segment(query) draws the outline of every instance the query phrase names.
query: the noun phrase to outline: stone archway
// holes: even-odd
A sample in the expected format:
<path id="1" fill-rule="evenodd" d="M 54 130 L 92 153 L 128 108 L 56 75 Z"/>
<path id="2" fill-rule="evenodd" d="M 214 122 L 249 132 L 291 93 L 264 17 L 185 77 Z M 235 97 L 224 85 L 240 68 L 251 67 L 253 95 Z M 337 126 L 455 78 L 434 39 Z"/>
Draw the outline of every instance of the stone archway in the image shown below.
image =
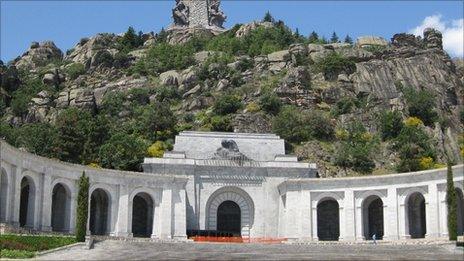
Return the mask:
<path id="1" fill-rule="evenodd" d="M 206 228 L 209 230 L 218 230 L 223 224 L 219 228 L 218 226 L 219 206 L 228 207 L 230 221 L 233 222 L 223 226 L 230 227 L 237 226 L 237 213 L 240 213 L 240 233 L 234 233 L 237 235 L 244 237 L 250 236 L 250 229 L 252 228 L 254 216 L 254 205 L 252 200 L 246 192 L 236 187 L 225 187 L 214 192 L 210 197 L 206 205 Z M 221 205 L 228 201 L 233 202 Z M 232 203 L 236 205 L 234 207 Z"/>
<path id="2" fill-rule="evenodd" d="M 2 168 L 0 168 L 0 222 L 3 222 L 7 220 L 7 213 L 8 205 L 7 207 L 8 197 L 8 188 L 9 186 L 8 181 L 8 177 L 6 171 Z"/>
<path id="3" fill-rule="evenodd" d="M 426 233 L 426 214 L 425 199 L 423 195 L 419 192 L 413 192 L 407 199 L 407 211 L 409 235 L 413 238 L 424 238 Z"/>
<path id="4" fill-rule="evenodd" d="M 71 202 L 71 194 L 68 188 L 66 188 L 64 184 L 58 183 L 53 187 L 52 194 L 52 208 L 51 221 L 52 231 L 65 232 L 70 230 Z"/>
<path id="5" fill-rule="evenodd" d="M 35 204 L 35 190 L 36 190 L 34 182 L 32 178 L 28 176 L 24 176 L 21 181 L 20 204 L 19 222 L 21 227 L 27 226 L 32 228 L 34 226 Z"/>
<path id="6" fill-rule="evenodd" d="M 339 216 L 339 204 L 335 199 L 331 198 L 326 198 L 319 201 L 317 205 L 317 232 L 318 240 L 323 241 L 337 241 L 340 235 Z"/>
<path id="7" fill-rule="evenodd" d="M 378 196 L 374 195 L 371 195 L 364 200 L 362 206 L 363 217 L 362 215 L 363 223 L 363 235 L 366 240 L 371 240 L 375 234 L 376 239 L 382 239 L 384 234 L 384 221 L 383 208 L 384 208 L 382 199 Z"/>
<path id="8" fill-rule="evenodd" d="M 132 233 L 134 237 L 150 237 L 152 233 L 153 229 L 154 202 L 152 198 L 149 194 L 144 192 L 140 192 L 134 196 L 133 200 L 132 209 Z"/>
<path id="9" fill-rule="evenodd" d="M 108 193 L 104 189 L 98 188 L 92 192 L 90 202 L 90 212 L 89 229 L 92 235 L 105 235 L 109 233 L 108 227 L 110 223 L 110 198 Z"/>
<path id="10" fill-rule="evenodd" d="M 454 190 L 456 190 L 457 208 L 457 229 L 458 235 L 464 235 L 464 197 L 463 192 L 461 189 L 457 188 Z"/>

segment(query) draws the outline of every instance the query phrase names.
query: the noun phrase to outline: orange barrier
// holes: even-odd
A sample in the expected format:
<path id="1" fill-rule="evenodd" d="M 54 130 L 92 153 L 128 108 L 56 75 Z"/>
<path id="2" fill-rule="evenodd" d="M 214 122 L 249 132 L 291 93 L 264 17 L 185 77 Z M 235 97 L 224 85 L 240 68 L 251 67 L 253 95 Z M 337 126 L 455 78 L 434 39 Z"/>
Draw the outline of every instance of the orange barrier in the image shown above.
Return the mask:
<path id="1" fill-rule="evenodd" d="M 190 238 L 194 240 L 194 242 L 209 242 L 230 243 L 261 243 L 274 244 L 281 243 L 288 240 L 285 238 L 254 238 L 232 237 L 224 237 L 204 236 L 194 236 Z"/>

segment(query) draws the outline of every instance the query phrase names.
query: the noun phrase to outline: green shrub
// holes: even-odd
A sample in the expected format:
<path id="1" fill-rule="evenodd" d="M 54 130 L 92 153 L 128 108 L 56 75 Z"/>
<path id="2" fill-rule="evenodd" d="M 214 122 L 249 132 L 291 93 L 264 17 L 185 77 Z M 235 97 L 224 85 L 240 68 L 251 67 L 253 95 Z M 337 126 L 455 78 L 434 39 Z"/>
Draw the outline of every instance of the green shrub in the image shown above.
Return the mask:
<path id="1" fill-rule="evenodd" d="M 2 249 L 0 253 L 0 258 L 4 258 L 21 259 L 31 258 L 35 256 L 35 253 L 30 251 L 22 250 L 16 250 Z"/>
<path id="2" fill-rule="evenodd" d="M 271 114 L 276 115 L 278 114 L 282 106 L 282 103 L 277 95 L 273 93 L 267 93 L 260 97 L 259 104 L 262 109 L 267 112 Z"/>
<path id="3" fill-rule="evenodd" d="M 175 88 L 167 86 L 159 86 L 161 87 L 157 87 L 155 91 L 156 95 L 156 100 L 160 101 L 161 102 L 169 101 L 173 100 L 177 100 L 181 97 L 179 93 L 177 88 Z"/>
<path id="4" fill-rule="evenodd" d="M 94 117 L 88 112 L 74 108 L 69 108 L 60 112 L 56 119 L 55 126 L 58 132 L 57 145 L 56 147 L 59 149 L 59 159 L 70 162 L 81 164 L 87 164 L 93 162 L 98 156 L 99 146 L 105 142 L 108 138 L 109 121 L 102 115 Z"/>
<path id="5" fill-rule="evenodd" d="M 96 53 L 92 62 L 93 65 L 96 66 L 111 67 L 113 64 L 113 56 L 108 51 L 104 50 L 101 50 Z"/>
<path id="6" fill-rule="evenodd" d="M 58 157 L 58 152 L 59 152 L 57 147 L 59 139 L 58 132 L 57 128 L 47 123 L 29 123 L 21 126 L 17 131 L 17 136 L 16 145 L 25 148 L 30 152 L 38 155 L 50 158 L 54 158 Z"/>
<path id="7" fill-rule="evenodd" d="M 106 94 L 103 98 L 101 109 L 102 112 L 109 115 L 113 116 L 117 116 L 123 109 L 123 105 L 125 97 L 124 93 L 115 91 Z"/>
<path id="8" fill-rule="evenodd" d="M 123 68 L 124 68 L 128 67 L 130 63 L 129 63 L 130 61 L 129 57 L 126 53 L 122 52 L 119 52 L 114 55 L 113 63 L 113 67 L 118 69 Z"/>
<path id="9" fill-rule="evenodd" d="M 242 106 L 243 105 L 241 101 L 238 97 L 228 94 L 230 95 L 224 95 L 219 97 L 216 101 L 213 107 L 213 110 L 216 114 L 221 115 L 225 115 L 237 112 Z"/>
<path id="10" fill-rule="evenodd" d="M 22 91 L 23 90 L 19 90 L 15 92 L 14 91 L 10 105 L 12 111 L 15 116 L 21 117 L 25 116 L 28 112 L 29 102 L 30 104 L 32 96 L 27 94 Z"/>
<path id="11" fill-rule="evenodd" d="M 394 148 L 399 154 L 400 161 L 396 167 L 399 172 L 405 172 L 416 171 L 421 170 L 420 162 L 421 158 L 430 157 L 435 161 L 436 157 L 436 152 L 433 146 L 430 138 L 424 130 L 422 125 L 417 125 L 405 124 L 404 126 L 395 140 Z"/>
<path id="12" fill-rule="evenodd" d="M 73 63 L 67 67 L 67 73 L 70 79 L 73 80 L 77 78 L 79 76 L 85 73 L 86 72 L 85 67 L 83 64 L 79 63 Z"/>
<path id="13" fill-rule="evenodd" d="M 337 144 L 337 149 L 335 155 L 335 164 L 344 168 L 350 168 L 358 172 L 365 173 L 371 173 L 375 166 L 374 158 L 378 148 L 379 142 L 377 138 L 368 132 L 362 124 L 356 120 L 348 124 L 347 128 L 340 131 L 341 134 L 337 135 L 339 140 Z"/>
<path id="14" fill-rule="evenodd" d="M 0 249 L 2 249 L 2 255 L 4 250 L 20 250 L 34 252 L 38 251 L 42 251 L 59 247 L 71 244 L 76 243 L 76 239 L 74 237 L 56 236 L 49 236 L 27 235 L 20 235 L 6 234 L 2 234 L 0 237 Z"/>
<path id="15" fill-rule="evenodd" d="M 353 73 L 356 69 L 354 61 L 344 57 L 336 52 L 332 52 L 323 58 L 317 61 L 316 62 L 315 66 L 318 70 L 324 74 L 325 79 L 330 80 L 335 80 L 340 73 L 344 73 L 349 74 Z"/>
<path id="16" fill-rule="evenodd" d="M 435 97 L 433 93 L 427 90 L 420 90 L 418 91 L 412 88 L 405 88 L 403 91 L 407 103 L 409 114 L 410 116 L 414 116 L 419 118 L 423 121 L 425 125 L 430 126 L 438 120 L 438 115 L 436 111 L 436 104 L 434 98 Z"/>
<path id="17" fill-rule="evenodd" d="M 138 61 L 135 66 L 139 68 L 135 71 L 141 72 L 142 75 L 146 74 L 153 75 L 170 70 L 182 70 L 186 68 L 194 63 L 194 59 L 193 55 L 195 49 L 190 45 L 185 44 L 179 45 L 171 45 L 167 43 L 160 43 L 150 48 L 147 53 L 146 57 Z"/>
<path id="18" fill-rule="evenodd" d="M 311 138 L 322 140 L 331 140 L 334 136 L 334 125 L 328 114 L 318 110 L 313 110 L 303 114 L 304 119 L 303 124 L 307 125 L 310 131 Z"/>
<path id="19" fill-rule="evenodd" d="M 87 229 L 88 209 L 89 193 L 89 177 L 86 176 L 84 171 L 78 181 L 78 189 L 79 187 L 77 202 L 77 206 L 76 229 L 76 240 L 79 242 L 85 242 L 85 238 Z"/>
<path id="20" fill-rule="evenodd" d="M 402 116 L 400 112 L 396 111 L 382 111 L 379 116 L 379 127 L 382 137 L 383 140 L 387 140 L 395 138 L 398 136 L 403 126 Z"/>
<path id="21" fill-rule="evenodd" d="M 169 104 L 164 102 L 157 102 L 148 106 L 141 107 L 136 113 L 137 117 L 136 120 L 138 127 L 137 133 L 141 136 L 148 140 L 161 140 L 171 138 L 173 138 L 175 131 L 175 127 L 177 123 L 177 119 L 173 112 L 170 108 Z"/>
<path id="22" fill-rule="evenodd" d="M 142 32 L 139 32 L 139 34 L 136 34 L 134 28 L 130 26 L 126 32 L 122 37 L 118 39 L 118 49 L 122 52 L 127 53 L 140 46 L 143 45 Z"/>
<path id="23" fill-rule="evenodd" d="M 356 102 L 354 98 L 350 97 L 344 97 L 337 101 L 337 102 L 333 108 L 332 107 L 331 113 L 335 116 L 351 113 L 354 107 L 356 107 Z"/>
<path id="24" fill-rule="evenodd" d="M 231 120 L 229 116 L 213 116 L 211 119 L 212 131 L 231 132 L 233 132 L 233 127 L 231 124 Z"/>
<path id="25" fill-rule="evenodd" d="M 310 138 L 311 132 L 309 126 L 304 123 L 304 117 L 302 117 L 302 112 L 294 106 L 285 106 L 276 117 L 272 120 L 272 127 L 273 131 L 279 135 L 284 139 L 289 142 L 293 142 L 297 143 L 308 140 Z"/>
<path id="26" fill-rule="evenodd" d="M 140 171 L 141 167 L 140 165 L 143 161 L 148 147 L 148 143 L 144 140 L 140 138 L 133 135 L 129 135 L 124 133 L 117 133 L 110 138 L 107 142 L 100 147 L 99 155 L 101 163 L 103 167 L 121 170 Z"/>

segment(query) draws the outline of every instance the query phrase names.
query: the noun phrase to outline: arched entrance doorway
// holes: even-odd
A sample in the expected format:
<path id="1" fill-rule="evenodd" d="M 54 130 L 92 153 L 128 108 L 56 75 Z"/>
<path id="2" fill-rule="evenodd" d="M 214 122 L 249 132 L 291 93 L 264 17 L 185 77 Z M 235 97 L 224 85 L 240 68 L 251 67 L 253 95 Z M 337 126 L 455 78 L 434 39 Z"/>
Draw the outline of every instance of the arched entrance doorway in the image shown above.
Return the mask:
<path id="1" fill-rule="evenodd" d="M 154 204 L 152 198 L 146 193 L 141 192 L 137 194 L 133 199 L 132 214 L 132 232 L 134 237 L 150 237 L 152 233 L 153 223 L 153 218 Z"/>
<path id="2" fill-rule="evenodd" d="M 426 233 L 426 228 L 425 199 L 423 195 L 419 192 L 415 192 L 409 196 L 407 203 L 408 221 L 409 233 L 412 238 L 424 238 Z"/>
<path id="3" fill-rule="evenodd" d="M 458 188 L 454 189 L 456 190 L 457 208 L 457 229 L 458 235 L 464 235 L 464 196 L 462 190 L 461 190 Z"/>
<path id="4" fill-rule="evenodd" d="M 330 198 L 319 202 L 317 206 L 317 235 L 319 240 L 324 241 L 334 241 L 338 240 L 340 235 L 339 226 L 339 205 L 337 201 Z"/>
<path id="5" fill-rule="evenodd" d="M 372 236 L 375 235 L 376 239 L 382 239 L 384 234 L 384 224 L 383 207 L 383 203 L 380 197 L 374 195 L 368 197 L 364 200 L 362 208 L 363 212 L 363 227 L 364 235 L 365 239 L 370 240 L 374 237 Z"/>
<path id="6" fill-rule="evenodd" d="M 217 228 L 218 232 L 223 233 L 231 234 L 234 236 L 241 236 L 241 211 L 239 205 L 232 201 L 225 201 L 219 205 L 217 213 Z"/>
<path id="7" fill-rule="evenodd" d="M 19 222 L 21 227 L 27 226 L 29 227 L 33 227 L 34 223 L 35 200 L 35 186 L 32 178 L 28 177 L 24 177 L 21 181 L 20 205 L 20 209 Z"/>
<path id="8" fill-rule="evenodd" d="M 70 205 L 71 197 L 69 192 L 62 184 L 58 183 L 54 187 L 52 191 L 52 211 L 51 220 L 52 230 L 62 232 L 69 231 L 70 211 Z"/>
<path id="9" fill-rule="evenodd" d="M 3 168 L 0 168 L 0 222 L 2 222 L 6 221 L 7 217 L 7 206 L 8 188 L 8 178 L 6 172 Z"/>
<path id="10" fill-rule="evenodd" d="M 212 231 L 231 229 L 235 231 L 240 231 L 240 233 L 236 232 L 235 235 L 238 235 L 244 238 L 250 237 L 254 220 L 254 204 L 247 192 L 237 187 L 231 187 L 227 186 L 219 189 L 212 193 L 206 204 L 206 229 Z M 237 229 L 239 225 L 241 229 Z M 239 219 L 237 216 L 239 213 Z M 221 216 L 219 220 L 218 216 Z M 226 222 L 223 220 L 229 220 Z M 221 224 L 218 223 L 220 220 Z"/>
<path id="11" fill-rule="evenodd" d="M 92 235 L 103 235 L 108 234 L 108 227 L 110 214 L 109 211 L 110 208 L 109 203 L 109 198 L 107 193 L 102 189 L 97 189 L 92 192 L 91 196 L 90 205 L 90 213 L 89 228 Z"/>

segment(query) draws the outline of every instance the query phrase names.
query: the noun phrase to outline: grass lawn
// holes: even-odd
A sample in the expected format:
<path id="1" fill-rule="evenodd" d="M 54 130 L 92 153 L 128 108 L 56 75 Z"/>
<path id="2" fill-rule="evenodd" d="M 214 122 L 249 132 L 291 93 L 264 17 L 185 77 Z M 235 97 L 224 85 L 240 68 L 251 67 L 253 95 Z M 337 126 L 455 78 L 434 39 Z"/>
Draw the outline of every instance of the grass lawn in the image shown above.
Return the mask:
<path id="1" fill-rule="evenodd" d="M 37 251 L 42 251 L 51 249 L 75 243 L 77 242 L 74 237 L 54 236 L 16 235 L 0 235 L 0 258 L 31 258 L 35 256 Z"/>

